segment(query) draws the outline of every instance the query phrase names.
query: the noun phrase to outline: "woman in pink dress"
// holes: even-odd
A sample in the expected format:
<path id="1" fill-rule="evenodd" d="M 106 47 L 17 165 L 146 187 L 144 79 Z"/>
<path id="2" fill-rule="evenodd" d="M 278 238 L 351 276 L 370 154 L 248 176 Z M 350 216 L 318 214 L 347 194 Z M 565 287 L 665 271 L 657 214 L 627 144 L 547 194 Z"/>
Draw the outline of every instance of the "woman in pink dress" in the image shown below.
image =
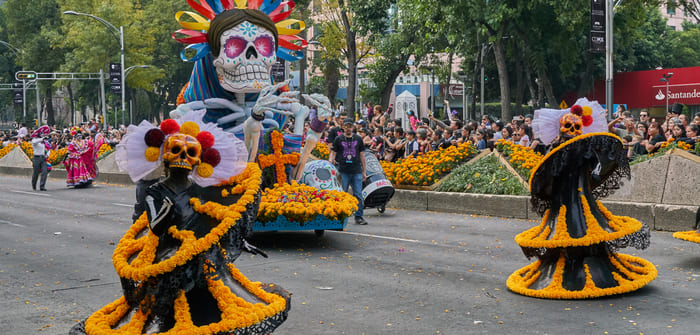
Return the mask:
<path id="1" fill-rule="evenodd" d="M 83 139 L 83 134 L 79 131 L 72 130 L 73 139 L 67 149 L 67 161 L 64 162 L 67 173 L 67 186 L 72 186 L 76 188 L 85 187 L 91 185 L 96 174 L 95 169 L 94 148 L 93 142 L 88 139 Z"/>

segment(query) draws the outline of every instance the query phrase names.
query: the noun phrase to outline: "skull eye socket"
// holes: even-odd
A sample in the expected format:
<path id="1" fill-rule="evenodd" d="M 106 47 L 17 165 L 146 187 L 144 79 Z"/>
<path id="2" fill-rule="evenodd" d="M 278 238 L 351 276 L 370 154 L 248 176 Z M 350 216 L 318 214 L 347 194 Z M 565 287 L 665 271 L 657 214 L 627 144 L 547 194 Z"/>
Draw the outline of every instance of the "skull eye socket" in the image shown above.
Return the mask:
<path id="1" fill-rule="evenodd" d="M 576 124 L 574 126 L 575 131 L 576 130 L 580 130 L 581 126 L 582 125 Z"/>
<path id="2" fill-rule="evenodd" d="M 568 122 L 563 126 L 568 129 L 569 128 L 571 128 L 572 124 Z"/>
<path id="3" fill-rule="evenodd" d="M 194 148 L 189 148 L 187 151 L 187 155 L 191 157 L 193 157 L 197 156 L 197 150 Z"/>
<path id="4" fill-rule="evenodd" d="M 227 40 L 225 46 L 225 52 L 228 58 L 235 58 L 239 56 L 245 49 L 247 42 L 243 39 L 239 37 L 232 37 Z"/>
<path id="5" fill-rule="evenodd" d="M 171 153 L 176 154 L 178 154 L 181 150 L 180 146 L 176 146 L 178 145 L 171 147 Z"/>
<path id="6" fill-rule="evenodd" d="M 255 47 L 259 54 L 265 57 L 271 57 L 274 51 L 274 40 L 269 36 L 265 35 L 257 38 L 254 42 Z"/>

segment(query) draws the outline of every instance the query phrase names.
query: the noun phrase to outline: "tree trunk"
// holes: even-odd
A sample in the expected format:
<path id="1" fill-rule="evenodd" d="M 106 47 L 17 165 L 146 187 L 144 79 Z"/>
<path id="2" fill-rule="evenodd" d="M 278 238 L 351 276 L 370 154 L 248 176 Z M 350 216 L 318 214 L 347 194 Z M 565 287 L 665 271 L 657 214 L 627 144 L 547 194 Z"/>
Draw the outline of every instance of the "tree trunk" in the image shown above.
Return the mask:
<path id="1" fill-rule="evenodd" d="M 53 86 L 49 85 L 46 90 L 45 96 L 46 98 L 46 102 L 47 124 L 50 126 L 56 125 L 53 105 L 52 100 L 52 87 Z"/>
<path id="2" fill-rule="evenodd" d="M 510 89 L 508 71 L 505 55 L 501 39 L 494 42 L 494 54 L 498 71 L 501 97 L 501 120 L 511 120 L 510 101 Z"/>
<path id="3" fill-rule="evenodd" d="M 524 87 L 523 76 L 522 59 L 516 59 L 515 62 L 516 84 L 516 90 L 514 99 L 515 107 L 514 111 L 514 115 L 521 115 L 521 107 L 523 99 Z"/>
<path id="4" fill-rule="evenodd" d="M 538 74 L 539 79 L 540 79 L 543 90 L 550 105 L 550 107 L 555 108 L 559 105 L 558 101 L 557 101 L 552 88 L 551 83 L 546 72 L 547 71 L 541 70 Z"/>
<path id="5" fill-rule="evenodd" d="M 335 106 L 335 98 L 337 94 L 339 86 L 338 81 L 339 81 L 340 73 L 337 64 L 333 64 L 325 67 L 323 72 L 324 72 L 326 90 L 329 99 L 331 103 L 331 106 Z"/>

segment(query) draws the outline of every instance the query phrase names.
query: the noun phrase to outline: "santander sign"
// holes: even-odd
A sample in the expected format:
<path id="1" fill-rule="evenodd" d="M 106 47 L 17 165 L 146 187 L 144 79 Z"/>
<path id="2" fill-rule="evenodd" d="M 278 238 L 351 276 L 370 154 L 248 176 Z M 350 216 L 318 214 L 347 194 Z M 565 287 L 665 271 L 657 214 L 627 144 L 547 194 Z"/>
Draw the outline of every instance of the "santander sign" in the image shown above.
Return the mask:
<path id="1" fill-rule="evenodd" d="M 693 83 L 695 84 L 670 85 L 668 89 L 668 99 L 670 104 L 677 102 L 685 104 L 691 104 L 695 105 L 700 103 L 700 83 Z M 654 96 L 654 100 L 658 103 L 665 103 L 666 99 L 666 85 L 654 85 L 652 88 L 652 95 Z"/>

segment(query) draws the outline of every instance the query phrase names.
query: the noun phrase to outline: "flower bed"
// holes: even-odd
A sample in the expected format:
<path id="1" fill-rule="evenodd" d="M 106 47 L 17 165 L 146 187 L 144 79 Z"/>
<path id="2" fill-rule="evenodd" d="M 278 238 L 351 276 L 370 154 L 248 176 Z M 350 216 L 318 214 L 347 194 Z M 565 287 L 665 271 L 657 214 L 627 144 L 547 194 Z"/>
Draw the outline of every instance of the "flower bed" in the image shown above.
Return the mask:
<path id="1" fill-rule="evenodd" d="M 530 193 L 509 170 L 499 163 L 499 159 L 493 155 L 489 155 L 473 163 L 461 166 L 457 168 L 444 180 L 440 184 L 435 190 L 443 192 L 456 192 L 467 193 L 490 194 L 519 195 L 526 195 Z"/>
<path id="2" fill-rule="evenodd" d="M 529 148 L 500 138 L 496 143 L 496 149 L 502 154 L 507 157 L 509 163 L 525 180 L 529 180 L 531 170 L 535 168 L 544 156 L 541 154 L 536 152 Z"/>
<path id="3" fill-rule="evenodd" d="M 411 157 L 400 160 L 394 163 L 383 161 L 380 162 L 387 177 L 394 185 L 407 185 L 428 186 L 434 184 L 445 175 L 449 173 L 456 167 L 474 157 L 478 152 L 472 144 L 468 143 L 463 143 L 457 146 L 451 146 L 446 149 L 442 149 L 428 152 L 417 157 Z"/>
<path id="4" fill-rule="evenodd" d="M 0 150 L 0 159 L 2 158 L 15 148 L 18 145 L 11 143 L 1 149 Z"/>
<path id="5" fill-rule="evenodd" d="M 49 154 L 48 161 L 52 166 L 57 166 L 64 161 L 67 154 L 67 148 L 63 148 L 51 150 Z"/>
<path id="6" fill-rule="evenodd" d="M 273 189 L 268 188 L 263 192 L 258 214 L 257 221 L 263 223 L 277 221 L 279 216 L 284 216 L 287 220 L 302 224 L 316 220 L 318 216 L 323 216 L 326 220 L 342 221 L 354 213 L 357 209 L 357 199 L 349 193 L 330 190 L 319 190 L 313 187 L 292 181 L 292 184 L 275 184 Z"/>
<path id="7" fill-rule="evenodd" d="M 98 152 L 97 160 L 100 160 L 104 158 L 114 151 L 114 150 L 110 145 L 105 143 L 106 144 L 102 144 Z"/>

